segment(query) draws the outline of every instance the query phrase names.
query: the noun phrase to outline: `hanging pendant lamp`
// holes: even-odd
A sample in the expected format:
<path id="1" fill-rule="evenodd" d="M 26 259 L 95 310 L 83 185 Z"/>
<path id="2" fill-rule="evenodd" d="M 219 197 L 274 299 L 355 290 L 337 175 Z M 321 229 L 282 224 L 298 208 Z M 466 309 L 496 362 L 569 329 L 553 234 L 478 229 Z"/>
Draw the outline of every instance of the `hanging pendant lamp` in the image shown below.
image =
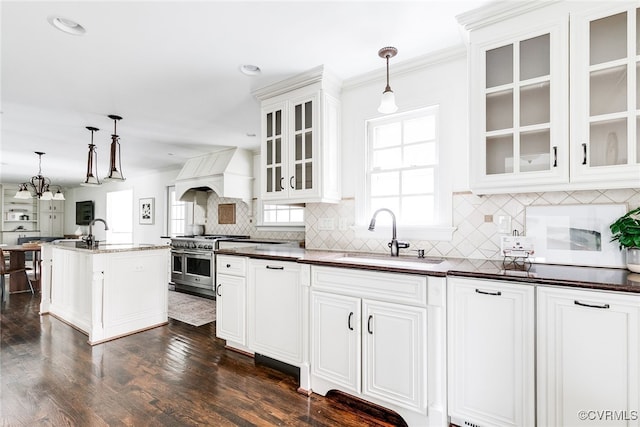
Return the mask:
<path id="1" fill-rule="evenodd" d="M 120 148 L 119 137 L 117 134 L 117 122 L 123 118 L 116 115 L 109 115 L 108 117 L 114 121 L 114 132 L 111 136 L 112 140 L 110 147 L 110 158 L 109 175 L 102 180 L 107 181 L 124 181 L 125 179 L 122 173 L 121 160 L 121 153 Z"/>
<path id="2" fill-rule="evenodd" d="M 86 178 L 84 182 L 79 185 L 86 186 L 97 186 L 102 184 L 99 180 L 97 170 L 97 154 L 96 147 L 93 140 L 94 136 L 94 132 L 99 131 L 99 129 L 95 127 L 88 126 L 85 128 L 91 132 L 91 142 L 88 147 L 89 147 L 87 166 Z"/>
<path id="3" fill-rule="evenodd" d="M 398 51 L 395 47 L 384 47 L 379 50 L 378 55 L 382 58 L 386 58 L 386 74 L 387 80 L 386 87 L 382 95 L 380 106 L 378 107 L 378 111 L 384 114 L 388 114 L 396 112 L 398 108 L 395 102 L 395 97 L 394 93 L 391 89 L 389 83 L 389 59 L 396 56 Z"/>

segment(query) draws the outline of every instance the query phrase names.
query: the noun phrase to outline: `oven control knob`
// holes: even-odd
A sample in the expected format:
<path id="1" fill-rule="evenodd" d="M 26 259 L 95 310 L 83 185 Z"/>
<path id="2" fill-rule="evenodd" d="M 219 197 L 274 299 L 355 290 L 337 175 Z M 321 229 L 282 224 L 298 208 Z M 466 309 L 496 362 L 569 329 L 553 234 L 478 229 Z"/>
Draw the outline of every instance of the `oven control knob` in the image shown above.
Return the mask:
<path id="1" fill-rule="evenodd" d="M 207 244 L 206 246 L 205 244 L 205 249 L 213 249 L 213 248 L 212 244 Z"/>

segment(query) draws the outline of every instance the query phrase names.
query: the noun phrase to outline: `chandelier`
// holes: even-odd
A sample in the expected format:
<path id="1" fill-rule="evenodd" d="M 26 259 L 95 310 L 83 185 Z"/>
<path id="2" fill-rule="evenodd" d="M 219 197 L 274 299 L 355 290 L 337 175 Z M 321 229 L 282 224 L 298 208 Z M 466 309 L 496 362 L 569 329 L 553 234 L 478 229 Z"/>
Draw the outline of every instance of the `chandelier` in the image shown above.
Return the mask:
<path id="1" fill-rule="evenodd" d="M 14 197 L 18 199 L 28 199 L 34 197 L 44 200 L 65 200 L 63 193 L 61 191 L 61 187 L 56 185 L 58 189 L 54 196 L 50 189 L 51 183 L 49 178 L 43 176 L 41 172 L 41 156 L 45 154 L 44 152 L 35 152 L 39 157 L 39 168 L 38 175 L 34 176 L 27 182 L 21 183 Z M 35 193 L 32 196 L 31 190 Z"/>

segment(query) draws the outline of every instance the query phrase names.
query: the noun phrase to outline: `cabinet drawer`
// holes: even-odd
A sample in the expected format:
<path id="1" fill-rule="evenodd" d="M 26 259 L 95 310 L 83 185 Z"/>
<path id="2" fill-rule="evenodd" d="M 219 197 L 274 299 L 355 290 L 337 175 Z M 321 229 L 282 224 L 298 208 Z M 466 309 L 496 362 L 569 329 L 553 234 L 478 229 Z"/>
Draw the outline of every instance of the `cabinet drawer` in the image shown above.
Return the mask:
<path id="1" fill-rule="evenodd" d="M 216 255 L 216 272 L 219 274 L 223 274 L 239 276 L 245 276 L 246 272 L 246 258 L 238 256 Z"/>
<path id="2" fill-rule="evenodd" d="M 345 295 L 351 295 L 359 297 L 381 299 L 388 302 L 395 302 L 423 306 L 427 305 L 427 276 L 392 273 L 384 273 L 360 270 L 337 268 L 331 267 L 313 266 L 311 282 L 312 288 L 324 290 Z"/>

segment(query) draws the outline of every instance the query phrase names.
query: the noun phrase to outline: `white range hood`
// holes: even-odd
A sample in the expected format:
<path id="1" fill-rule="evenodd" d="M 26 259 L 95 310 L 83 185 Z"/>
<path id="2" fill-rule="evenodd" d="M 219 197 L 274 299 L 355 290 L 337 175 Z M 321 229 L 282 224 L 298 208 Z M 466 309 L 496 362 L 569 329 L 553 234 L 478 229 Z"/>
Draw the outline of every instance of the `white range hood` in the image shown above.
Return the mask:
<path id="1" fill-rule="evenodd" d="M 253 155 L 251 151 L 239 148 L 230 148 L 189 159 L 183 167 L 176 179 L 176 195 L 180 200 L 192 202 L 196 201 L 199 193 L 213 191 L 221 197 L 241 199 L 249 205 L 252 198 L 253 176 Z"/>

